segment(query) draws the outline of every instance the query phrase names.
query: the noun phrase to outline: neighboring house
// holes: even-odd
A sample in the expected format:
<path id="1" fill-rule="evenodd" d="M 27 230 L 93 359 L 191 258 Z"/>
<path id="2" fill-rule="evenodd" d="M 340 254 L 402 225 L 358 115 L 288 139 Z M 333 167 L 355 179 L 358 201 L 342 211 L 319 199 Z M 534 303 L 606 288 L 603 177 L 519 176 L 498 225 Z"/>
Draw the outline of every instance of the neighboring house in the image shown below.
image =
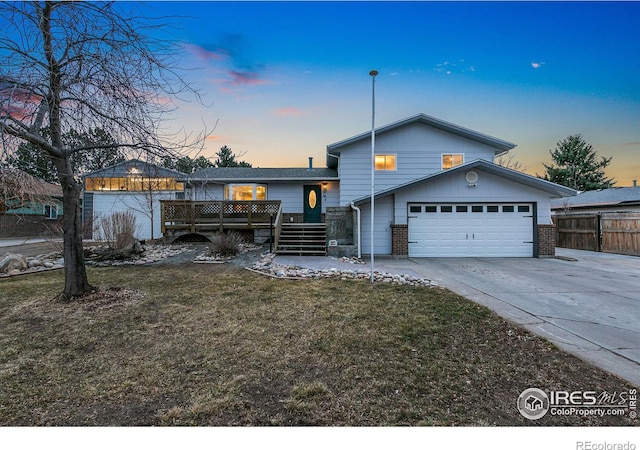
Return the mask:
<path id="1" fill-rule="evenodd" d="M 160 221 L 160 200 L 170 200 L 184 197 L 184 183 L 177 181 L 178 178 L 183 178 L 185 174 L 138 160 L 130 160 L 113 166 L 90 173 L 84 176 L 83 208 L 83 220 L 85 224 L 85 239 L 97 238 L 101 237 L 100 219 L 108 216 L 115 212 L 124 212 L 129 211 L 135 214 L 137 227 L 136 237 L 140 239 L 152 239 L 162 237 Z"/>
<path id="2" fill-rule="evenodd" d="M 635 187 L 615 188 L 605 189 L 582 192 L 574 197 L 561 199 L 552 200 L 551 209 L 554 214 L 581 213 L 620 212 L 640 212 L 640 187 L 634 186 Z"/>
<path id="3" fill-rule="evenodd" d="M 45 235 L 58 235 L 60 231 L 59 217 L 63 215 L 62 191 L 61 186 L 41 180 L 21 171 L 3 169 L 0 178 L 0 238 L 13 237 L 29 237 Z"/>

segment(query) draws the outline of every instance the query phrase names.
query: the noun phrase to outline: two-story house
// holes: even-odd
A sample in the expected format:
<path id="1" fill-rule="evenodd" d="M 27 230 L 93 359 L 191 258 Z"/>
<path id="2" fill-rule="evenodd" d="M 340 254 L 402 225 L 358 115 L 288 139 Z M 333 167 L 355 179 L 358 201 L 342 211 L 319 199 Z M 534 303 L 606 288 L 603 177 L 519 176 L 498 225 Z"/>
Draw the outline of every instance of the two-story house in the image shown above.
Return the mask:
<path id="1" fill-rule="evenodd" d="M 483 256 L 513 256 L 526 257 L 554 254 L 553 228 L 550 216 L 550 199 L 575 195 L 574 190 L 493 164 L 494 158 L 514 148 L 515 144 L 425 115 L 420 114 L 376 129 L 375 162 L 374 253 L 426 257 Z M 367 132 L 327 146 L 327 165 L 338 170 L 340 185 L 340 204 L 352 203 L 361 209 L 362 254 L 370 254 L 371 230 L 370 221 L 371 135 Z"/>

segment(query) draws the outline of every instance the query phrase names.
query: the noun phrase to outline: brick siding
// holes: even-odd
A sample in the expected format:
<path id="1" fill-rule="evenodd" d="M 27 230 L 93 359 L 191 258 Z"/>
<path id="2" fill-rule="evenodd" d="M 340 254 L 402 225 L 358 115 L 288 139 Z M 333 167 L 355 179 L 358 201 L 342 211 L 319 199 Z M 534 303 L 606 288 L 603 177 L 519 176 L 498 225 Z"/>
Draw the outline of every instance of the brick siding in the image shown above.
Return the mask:
<path id="1" fill-rule="evenodd" d="M 556 238 L 555 226 L 551 224 L 538 224 L 538 257 L 551 256 L 555 256 Z"/>
<path id="2" fill-rule="evenodd" d="M 392 256 L 408 256 L 408 225 L 404 224 L 391 224 L 392 234 Z"/>
<path id="3" fill-rule="evenodd" d="M 41 237 L 46 236 L 59 235 L 62 223 L 62 219 L 48 219 L 43 216 L 32 215 L 0 214 L 0 238 L 29 237 Z"/>

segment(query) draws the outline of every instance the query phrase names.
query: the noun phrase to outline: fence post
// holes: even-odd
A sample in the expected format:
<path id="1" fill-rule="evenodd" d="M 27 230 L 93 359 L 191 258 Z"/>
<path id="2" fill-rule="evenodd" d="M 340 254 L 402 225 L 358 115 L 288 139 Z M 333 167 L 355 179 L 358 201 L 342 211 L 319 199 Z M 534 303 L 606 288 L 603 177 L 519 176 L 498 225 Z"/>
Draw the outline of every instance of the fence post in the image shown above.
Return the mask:
<path id="1" fill-rule="evenodd" d="M 220 233 L 223 233 L 224 229 L 224 210 L 226 206 L 226 201 L 221 201 L 220 203 L 219 222 L 219 229 Z"/>
<path id="2" fill-rule="evenodd" d="M 602 222 L 601 224 L 602 218 L 602 213 L 598 213 L 597 216 L 596 232 L 597 234 L 596 238 L 597 246 L 597 251 L 600 252 L 602 251 Z"/>
<path id="3" fill-rule="evenodd" d="M 190 215 L 191 229 L 191 233 L 195 233 L 195 202 L 191 202 L 190 209 Z"/>

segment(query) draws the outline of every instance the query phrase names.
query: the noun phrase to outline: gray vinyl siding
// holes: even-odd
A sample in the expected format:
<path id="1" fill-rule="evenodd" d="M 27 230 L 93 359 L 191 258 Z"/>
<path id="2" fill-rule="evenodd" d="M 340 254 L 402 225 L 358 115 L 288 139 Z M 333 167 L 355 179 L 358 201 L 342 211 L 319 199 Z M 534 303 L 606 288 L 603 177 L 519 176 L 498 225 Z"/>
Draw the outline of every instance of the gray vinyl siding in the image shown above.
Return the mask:
<path id="1" fill-rule="evenodd" d="M 465 162 L 481 159 L 494 162 L 495 148 L 422 124 L 416 123 L 376 137 L 375 154 L 396 154 L 397 167 L 395 171 L 375 171 L 375 191 L 387 189 L 441 171 L 441 154 L 446 153 L 463 153 Z M 355 199 L 368 195 L 371 189 L 371 139 L 354 142 L 351 146 L 342 148 L 339 162 L 340 188 L 340 204 L 345 205 Z"/>
<path id="2" fill-rule="evenodd" d="M 262 184 L 267 186 L 267 200 L 281 200 L 284 213 L 303 213 L 303 186 L 308 184 L 322 186 L 322 182 L 311 181 L 307 182 L 260 182 L 257 184 Z M 194 186 L 195 200 L 224 200 L 224 185 L 220 184 L 206 184 Z M 339 182 L 327 182 L 327 188 L 322 197 L 322 212 L 325 212 L 327 206 L 339 206 Z M 246 181 L 239 181 L 238 184 L 242 184 Z"/>
<path id="3" fill-rule="evenodd" d="M 374 206 L 375 223 L 374 224 L 374 250 L 376 255 L 390 255 L 392 250 L 391 245 L 391 225 L 394 221 L 393 219 L 394 209 L 393 211 L 394 201 L 393 196 L 390 195 L 385 197 L 377 199 Z M 371 255 L 371 245 L 370 204 L 368 203 L 361 206 L 361 234 L 362 254 Z"/>
<path id="4" fill-rule="evenodd" d="M 272 183 L 267 184 L 267 198 L 270 200 L 280 200 L 282 203 L 282 213 L 299 213 L 303 212 L 303 184 L 293 183 L 282 184 Z"/>
<path id="5" fill-rule="evenodd" d="M 210 200 L 214 200 L 219 201 L 224 199 L 224 186 L 221 184 L 207 184 L 195 183 L 193 189 L 193 200 L 200 201 Z"/>
<path id="6" fill-rule="evenodd" d="M 313 185 L 322 186 L 322 182 L 310 182 L 306 183 L 267 183 L 267 196 L 269 200 L 282 200 L 283 213 L 303 213 L 303 185 Z M 338 206 L 339 192 L 339 183 L 335 182 L 327 183 L 326 192 L 322 190 L 322 213 L 326 212 L 326 206 Z"/>

